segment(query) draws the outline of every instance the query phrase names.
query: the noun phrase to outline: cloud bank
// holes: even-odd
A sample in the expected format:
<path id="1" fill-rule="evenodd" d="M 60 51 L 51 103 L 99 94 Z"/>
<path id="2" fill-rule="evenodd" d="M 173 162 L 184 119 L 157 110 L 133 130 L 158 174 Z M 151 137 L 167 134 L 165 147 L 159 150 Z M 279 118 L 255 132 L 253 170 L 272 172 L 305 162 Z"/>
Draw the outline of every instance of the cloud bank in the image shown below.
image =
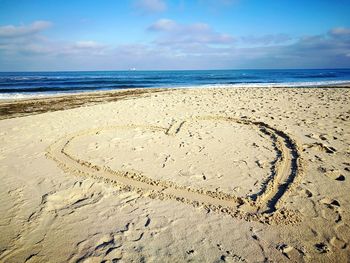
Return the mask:
<path id="1" fill-rule="evenodd" d="M 266 68 L 321 68 L 350 67 L 350 28 L 340 27 L 332 28 L 322 34 L 297 37 L 292 38 L 286 34 L 251 36 L 234 36 L 220 32 L 203 23 L 182 24 L 174 20 L 164 18 L 156 21 L 144 29 L 153 39 L 147 42 L 109 45 L 90 39 L 83 39 L 79 41 L 63 41 L 47 38 L 44 34 L 46 30 L 52 30 L 52 23 L 48 21 L 36 21 L 30 24 L 17 26 L 11 25 L 0 26 L 0 71 L 23 70 L 119 70 L 132 68 L 143 69 L 203 69 Z"/>
<path id="2" fill-rule="evenodd" d="M 286 34 L 266 34 L 268 35 L 256 36 L 244 36 L 240 39 L 242 42 L 254 45 L 265 45 L 278 44 L 285 43 L 293 39 L 288 35 Z"/>
<path id="3" fill-rule="evenodd" d="M 183 44 L 228 44 L 233 42 L 233 37 L 227 34 L 219 33 L 215 31 L 208 25 L 204 23 L 184 24 L 180 24 L 173 20 L 167 19 L 160 19 L 150 26 L 147 29 L 161 34 L 156 40 L 155 43 L 162 45 L 175 45 L 180 43 Z"/>
<path id="4" fill-rule="evenodd" d="M 37 34 L 38 33 L 50 27 L 51 27 L 52 23 L 48 21 L 36 21 L 29 25 L 16 26 L 12 25 L 0 26 L 0 38 L 13 38 L 20 37 Z"/>

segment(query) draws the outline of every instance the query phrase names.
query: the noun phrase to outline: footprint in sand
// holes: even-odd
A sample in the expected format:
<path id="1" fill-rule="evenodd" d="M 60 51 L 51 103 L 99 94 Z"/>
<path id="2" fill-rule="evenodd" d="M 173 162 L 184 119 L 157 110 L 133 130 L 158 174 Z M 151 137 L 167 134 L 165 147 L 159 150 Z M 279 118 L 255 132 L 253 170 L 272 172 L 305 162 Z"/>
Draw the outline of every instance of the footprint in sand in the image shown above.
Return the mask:
<path id="1" fill-rule="evenodd" d="M 310 190 L 306 189 L 305 190 L 305 195 L 309 198 L 313 196 L 312 192 Z"/>
<path id="2" fill-rule="evenodd" d="M 335 223 L 338 223 L 342 221 L 342 217 L 341 210 L 340 211 L 341 206 L 338 200 L 334 199 L 325 198 L 319 201 L 323 204 L 329 209 L 323 209 L 322 212 L 323 217 L 328 220 L 334 220 Z"/>
<path id="3" fill-rule="evenodd" d="M 350 163 L 344 162 L 346 163 L 342 163 L 346 166 L 344 169 L 345 171 L 350 172 Z"/>
<path id="4" fill-rule="evenodd" d="M 123 251 L 125 250 L 125 246 L 131 245 L 132 246 L 142 239 L 144 235 L 145 230 L 151 222 L 151 220 L 148 215 L 145 215 L 128 222 L 120 228 L 110 233 L 105 234 L 95 233 L 89 236 L 88 238 L 77 243 L 76 247 L 76 251 L 69 260 L 76 262 L 116 262 L 124 258 Z M 76 255 L 79 255 L 78 259 Z"/>
<path id="5" fill-rule="evenodd" d="M 328 253 L 330 251 L 328 247 L 325 243 L 321 242 L 320 243 L 316 243 L 314 246 L 317 252 L 322 254 L 324 253 Z"/>
<path id="6" fill-rule="evenodd" d="M 334 247 L 338 249 L 345 249 L 347 247 L 347 243 L 340 239 L 336 237 L 334 237 L 330 240 L 330 244 Z"/>
<path id="7" fill-rule="evenodd" d="M 303 146 L 305 152 L 306 149 L 311 149 L 315 148 L 316 150 L 330 154 L 333 154 L 337 152 L 336 148 L 332 147 L 333 146 L 328 146 L 322 143 L 318 142 L 315 143 L 308 144 L 304 144 Z"/>
<path id="8" fill-rule="evenodd" d="M 281 244 L 276 247 L 285 257 L 286 257 L 294 262 L 302 262 L 303 258 L 304 252 L 300 250 L 286 244 Z"/>
<path id="9" fill-rule="evenodd" d="M 329 178 L 337 181 L 345 181 L 346 178 L 345 177 L 341 172 L 340 170 L 339 170 L 332 169 L 328 171 L 324 174 Z"/>
<path id="10" fill-rule="evenodd" d="M 244 257 L 239 255 L 233 251 L 231 250 L 225 250 L 222 246 L 221 244 L 217 244 L 217 247 L 220 252 L 222 254 L 218 260 L 213 262 L 247 262 L 247 261 Z"/>

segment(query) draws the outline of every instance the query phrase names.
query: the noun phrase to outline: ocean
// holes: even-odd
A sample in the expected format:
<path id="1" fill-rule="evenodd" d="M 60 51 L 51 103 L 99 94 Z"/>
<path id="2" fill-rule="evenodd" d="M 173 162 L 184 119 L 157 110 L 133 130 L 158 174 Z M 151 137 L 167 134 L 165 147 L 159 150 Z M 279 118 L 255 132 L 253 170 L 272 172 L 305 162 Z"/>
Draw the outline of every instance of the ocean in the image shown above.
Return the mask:
<path id="1" fill-rule="evenodd" d="M 346 83 L 350 82 L 350 69 L 304 69 L 302 70 L 201 70 L 171 71 L 88 71 L 83 72 L 79 71 L 63 72 L 0 72 L 0 99 L 19 98 L 42 96 L 57 94 L 71 93 L 91 91 L 114 90 L 132 88 L 150 88 L 159 87 L 170 88 L 205 87 L 209 86 L 214 87 L 238 87 L 242 86 L 249 87 L 311 87 Z"/>

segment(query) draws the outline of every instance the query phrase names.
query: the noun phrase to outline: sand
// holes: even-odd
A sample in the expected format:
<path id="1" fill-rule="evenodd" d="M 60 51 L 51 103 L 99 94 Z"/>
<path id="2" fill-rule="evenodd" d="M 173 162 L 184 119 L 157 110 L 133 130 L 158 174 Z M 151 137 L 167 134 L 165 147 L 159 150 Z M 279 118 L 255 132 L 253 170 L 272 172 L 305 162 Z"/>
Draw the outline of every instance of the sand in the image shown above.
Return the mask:
<path id="1" fill-rule="evenodd" d="M 349 102 L 350 88 L 264 88 L 144 90 L 85 94 L 29 100 L 0 102 L 0 141 L 0 262 L 296 262 L 348 262 L 350 258 L 350 158 L 350 109 Z"/>

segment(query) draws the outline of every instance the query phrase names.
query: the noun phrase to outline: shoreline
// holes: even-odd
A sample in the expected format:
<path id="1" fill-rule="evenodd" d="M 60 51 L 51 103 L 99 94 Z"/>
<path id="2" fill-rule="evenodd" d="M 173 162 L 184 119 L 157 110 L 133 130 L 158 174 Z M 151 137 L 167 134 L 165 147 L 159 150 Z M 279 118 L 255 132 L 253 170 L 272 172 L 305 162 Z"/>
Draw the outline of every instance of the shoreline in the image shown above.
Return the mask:
<path id="1" fill-rule="evenodd" d="M 173 85 L 175 86 L 168 85 L 149 87 L 138 87 L 130 88 L 100 89 L 84 91 L 80 90 L 81 91 L 61 92 L 50 92 L 50 91 L 34 93 L 32 92 L 14 92 L 8 93 L 4 92 L 0 94 L 1 95 L 5 94 L 9 96 L 8 98 L 0 97 L 0 101 L 24 100 L 31 99 L 52 97 L 61 96 L 69 96 L 82 94 L 101 93 L 115 92 L 118 91 L 129 90 L 152 89 L 150 90 L 161 89 L 192 89 L 215 88 L 330 88 L 343 87 L 350 88 L 350 80 L 344 80 L 340 81 L 325 81 L 324 83 L 320 82 L 296 82 L 274 83 L 247 83 L 225 84 L 216 84 L 186 85 Z M 13 97 L 10 95 L 13 94 Z"/>
<path id="2" fill-rule="evenodd" d="M 219 87 L 207 85 L 208 86 L 172 88 L 138 88 L 117 90 L 101 91 L 80 92 L 68 94 L 54 94 L 45 96 L 25 98 L 4 99 L 0 100 L 0 120 L 4 119 L 27 116 L 42 113 L 75 108 L 83 106 L 98 105 L 96 104 L 106 103 L 136 96 L 142 96 L 160 92 L 170 92 L 178 90 L 190 90 L 233 89 L 262 89 L 264 90 L 271 89 L 350 89 L 350 81 L 349 83 L 343 84 L 319 86 L 282 87 L 253 87 L 237 86 L 233 87 L 224 85 Z"/>

